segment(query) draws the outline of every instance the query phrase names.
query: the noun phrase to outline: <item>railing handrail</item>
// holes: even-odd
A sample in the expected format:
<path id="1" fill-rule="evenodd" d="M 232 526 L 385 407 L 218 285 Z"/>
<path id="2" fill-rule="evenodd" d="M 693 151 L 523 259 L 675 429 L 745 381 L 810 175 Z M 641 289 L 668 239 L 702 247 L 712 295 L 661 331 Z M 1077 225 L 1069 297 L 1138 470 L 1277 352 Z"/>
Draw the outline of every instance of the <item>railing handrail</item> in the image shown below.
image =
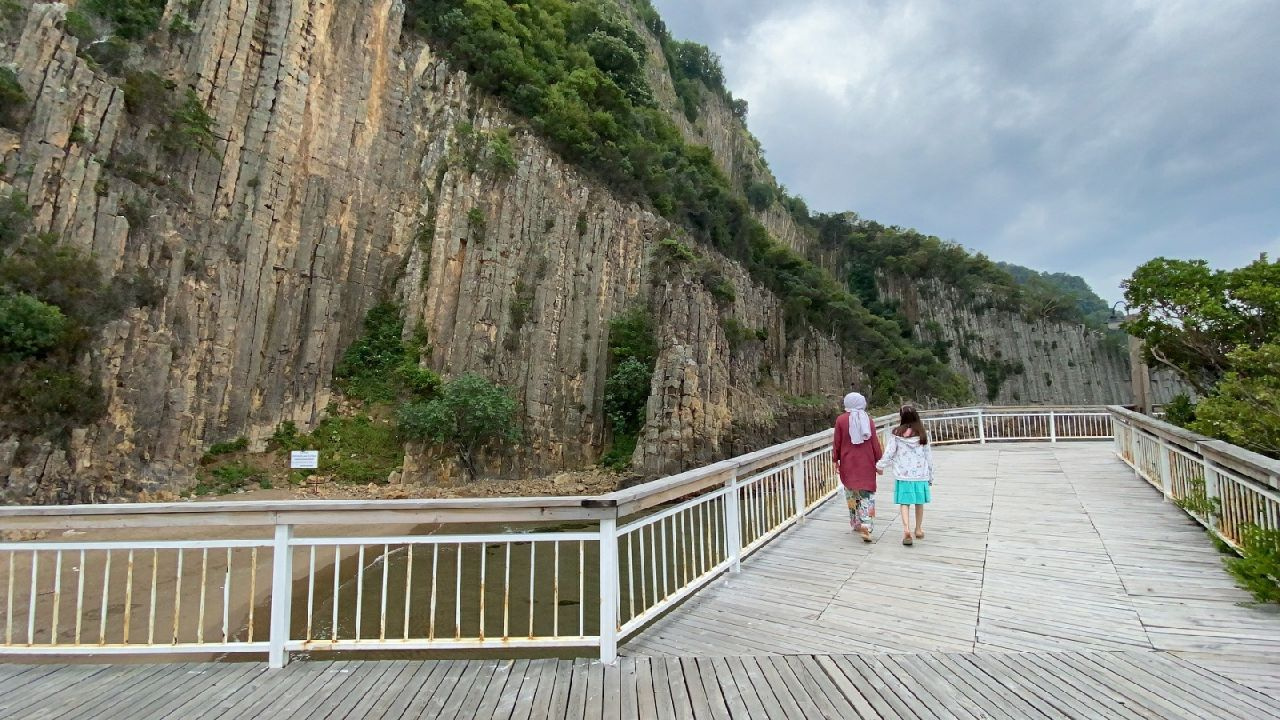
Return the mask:
<path id="1" fill-rule="evenodd" d="M 8 529 L 78 529 L 124 527 L 182 527 L 197 523 L 210 526 L 267 527 L 276 525 L 395 524 L 579 521 L 596 521 L 605 517 L 625 517 L 775 464 L 786 462 L 794 453 L 811 451 L 830 441 L 830 428 L 762 449 L 613 492 L 592 496 L 553 496 L 477 498 L 364 500 L 288 500 L 0 506 L 0 523 Z M 1070 412 L 1079 413 L 1108 412 L 1106 406 L 975 406 L 921 412 L 924 418 L 951 418 L 1024 413 Z M 875 417 L 876 424 L 883 427 L 896 421 L 896 414 Z"/>
<path id="2" fill-rule="evenodd" d="M 1161 420 L 1118 406 L 1112 406 L 1107 409 L 1114 415 L 1124 419 L 1128 423 L 1183 449 L 1191 453 L 1208 459 L 1222 466 L 1233 470 L 1251 480 L 1262 483 L 1274 489 L 1280 490 L 1280 461 L 1275 460 L 1224 441 L 1193 432 Z"/>

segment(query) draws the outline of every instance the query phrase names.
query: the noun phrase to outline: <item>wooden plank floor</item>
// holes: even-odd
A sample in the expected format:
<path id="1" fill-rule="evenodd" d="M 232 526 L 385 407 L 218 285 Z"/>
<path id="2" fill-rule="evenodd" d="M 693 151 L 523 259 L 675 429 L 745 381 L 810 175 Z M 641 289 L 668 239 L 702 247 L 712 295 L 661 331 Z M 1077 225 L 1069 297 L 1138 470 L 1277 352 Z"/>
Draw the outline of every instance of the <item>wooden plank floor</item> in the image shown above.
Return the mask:
<path id="1" fill-rule="evenodd" d="M 951 653 L 697 657 L 626 657 L 613 666 L 566 660 L 378 661 L 297 662 L 275 672 L 258 663 L 88 666 L 0 666 L 0 718 L 83 718 L 132 720 L 242 718 L 370 718 L 519 718 L 644 718 L 675 719 L 906 718 L 917 720 L 948 718 L 1280 718 L 1280 702 L 1205 670 L 1168 652 L 1119 651 L 1115 652 Z"/>
<path id="2" fill-rule="evenodd" d="M 1254 605 L 1228 574 L 1204 530 L 1116 459 L 1108 442 L 966 446 L 937 449 L 938 478 L 925 524 L 926 538 L 904 548 L 890 481 L 880 484 L 876 543 L 867 546 L 851 533 L 842 499 L 820 507 L 807 521 L 749 559 L 740 575 L 720 579 L 624 645 L 623 654 L 667 656 L 793 654 L 1165 650 L 1280 699 L 1280 611 Z"/>
<path id="3" fill-rule="evenodd" d="M 926 523 L 927 537 L 910 548 L 902 546 L 889 484 L 883 486 L 876 543 L 868 546 L 850 534 L 843 502 L 832 502 L 750 558 L 740 575 L 722 578 L 630 640 L 615 667 L 583 660 L 295 662 L 282 671 L 267 671 L 262 663 L 83 665 L 0 664 L 0 718 L 716 718 L 1280 718 L 1280 612 L 1256 605 L 1234 585 L 1203 530 L 1115 459 L 1108 443 L 968 446 L 938 450 L 939 477 Z"/>

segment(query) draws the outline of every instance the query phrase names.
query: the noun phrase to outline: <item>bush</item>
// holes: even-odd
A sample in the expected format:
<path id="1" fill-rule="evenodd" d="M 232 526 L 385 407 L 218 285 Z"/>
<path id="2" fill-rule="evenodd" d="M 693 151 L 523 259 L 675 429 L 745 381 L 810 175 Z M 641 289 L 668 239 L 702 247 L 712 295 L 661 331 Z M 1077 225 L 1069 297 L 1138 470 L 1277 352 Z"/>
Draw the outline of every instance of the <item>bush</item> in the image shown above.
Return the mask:
<path id="1" fill-rule="evenodd" d="M 164 10 L 165 0 L 88 0 L 82 5 L 87 9 L 112 23 L 121 37 L 135 41 L 143 39 L 148 35 L 157 30 Z"/>
<path id="2" fill-rule="evenodd" d="M 207 463 L 219 456 L 243 451 L 248 448 L 248 440 L 244 435 L 231 441 L 216 443 L 210 446 L 203 456 L 202 462 Z"/>
<path id="3" fill-rule="evenodd" d="M 180 103 L 171 110 L 167 123 L 157 132 L 157 138 L 162 148 L 171 153 L 178 153 L 188 150 L 208 152 L 212 154 L 216 152 L 216 136 L 213 131 L 214 120 L 207 112 L 194 90 L 187 87 Z"/>
<path id="4" fill-rule="evenodd" d="M 86 425 L 100 416 L 104 409 L 101 388 L 89 383 L 74 370 L 49 364 L 24 367 L 18 373 L 5 373 L 8 377 L 0 385 L 4 398 L 8 400 L 11 419 L 18 425 L 28 431 L 53 435 L 65 435 L 71 428 Z"/>
<path id="5" fill-rule="evenodd" d="M 606 380 L 604 399 L 604 411 L 615 434 L 623 436 L 634 435 L 644 426 L 646 404 L 650 393 L 653 369 L 634 358 L 627 358 L 616 366 L 609 374 Z"/>
<path id="6" fill-rule="evenodd" d="M 1186 393 L 1181 393 L 1170 400 L 1164 407 L 1165 415 L 1164 420 L 1174 425 L 1185 428 L 1190 428 L 1196 419 L 1195 405 Z"/>
<path id="7" fill-rule="evenodd" d="M 503 129 L 495 132 L 490 140 L 489 149 L 490 168 L 499 176 L 508 176 L 518 168 L 509 132 Z"/>
<path id="8" fill-rule="evenodd" d="M 29 230 L 32 213 L 26 202 L 25 195 L 17 192 L 12 192 L 0 198 L 0 252 L 15 244 L 25 236 Z"/>
<path id="9" fill-rule="evenodd" d="M 413 402 L 402 405 L 397 414 L 401 434 L 410 440 L 434 442 L 451 447 L 471 482 L 477 478 L 476 454 L 486 448 L 518 440 L 519 432 L 516 426 L 516 404 L 505 389 L 475 374 L 465 374 L 445 384 L 437 397 L 427 402 Z"/>
<path id="10" fill-rule="evenodd" d="M 198 495 L 225 494 L 242 490 L 253 480 L 264 481 L 264 474 L 258 469 L 242 462 L 238 462 L 211 469 L 194 488 L 194 493 Z M 269 485 L 269 480 L 265 484 Z"/>
<path id="11" fill-rule="evenodd" d="M 26 112 L 29 99 L 19 82 L 15 71 L 11 68 L 0 66 L 0 125 L 15 130 L 20 130 L 25 121 Z"/>
<path id="12" fill-rule="evenodd" d="M 43 355 L 60 344 L 67 329 L 67 320 L 57 307 L 47 304 L 24 293 L 10 293 L 0 289 L 0 364 Z"/>
<path id="13" fill-rule="evenodd" d="M 119 76 L 125 75 L 128 61 L 134 49 L 133 45 L 123 38 L 113 35 L 104 41 L 94 42 L 86 47 L 80 47 L 80 53 L 110 75 Z"/>
<path id="14" fill-rule="evenodd" d="M 384 301 L 370 309 L 366 316 L 362 336 L 350 345 L 334 372 L 340 388 L 349 396 L 367 403 L 391 403 L 404 396 L 428 400 L 442 384 L 439 376 L 428 368 L 421 367 L 420 360 L 426 337 L 417 336 L 411 343 L 403 339 L 404 329 L 400 306 Z"/>
<path id="15" fill-rule="evenodd" d="M 388 419 L 361 414 L 354 417 L 328 417 L 321 421 L 310 435 L 297 438 L 295 449 L 319 450 L 319 472 L 339 482 L 365 484 L 373 483 L 385 484 L 391 473 L 403 468 L 404 453 L 403 444 L 397 433 L 395 424 Z"/>
<path id="16" fill-rule="evenodd" d="M 1244 528 L 1241 557 L 1227 559 L 1228 569 L 1259 602 L 1280 603 L 1280 531 L 1263 529 L 1256 526 Z"/>
<path id="17" fill-rule="evenodd" d="M 85 14 L 73 9 L 67 11 L 64 21 L 64 31 L 78 40 L 81 48 L 97 39 L 98 34 L 89 18 Z"/>

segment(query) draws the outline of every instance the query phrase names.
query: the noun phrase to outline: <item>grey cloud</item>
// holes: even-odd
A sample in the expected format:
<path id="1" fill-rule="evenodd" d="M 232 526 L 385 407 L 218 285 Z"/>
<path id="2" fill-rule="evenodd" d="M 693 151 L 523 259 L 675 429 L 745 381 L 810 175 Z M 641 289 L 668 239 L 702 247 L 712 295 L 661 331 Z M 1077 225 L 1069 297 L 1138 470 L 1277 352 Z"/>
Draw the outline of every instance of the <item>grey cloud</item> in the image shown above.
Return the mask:
<path id="1" fill-rule="evenodd" d="M 1102 295 L 1117 296 L 1116 284 L 1138 264 L 1158 254 L 1204 258 L 1224 267 L 1240 264 L 1280 246 L 1280 69 L 1272 49 L 1274 28 L 1280 27 L 1280 4 L 1262 0 L 1205 3 L 1150 0 L 1019 3 L 956 3 L 943 0 L 769 2 L 718 0 L 656 0 L 674 34 L 707 43 L 723 56 L 731 90 L 751 102 L 751 122 L 779 179 L 819 210 L 852 210 L 886 223 L 913 226 L 1009 261 L 1084 275 Z"/>

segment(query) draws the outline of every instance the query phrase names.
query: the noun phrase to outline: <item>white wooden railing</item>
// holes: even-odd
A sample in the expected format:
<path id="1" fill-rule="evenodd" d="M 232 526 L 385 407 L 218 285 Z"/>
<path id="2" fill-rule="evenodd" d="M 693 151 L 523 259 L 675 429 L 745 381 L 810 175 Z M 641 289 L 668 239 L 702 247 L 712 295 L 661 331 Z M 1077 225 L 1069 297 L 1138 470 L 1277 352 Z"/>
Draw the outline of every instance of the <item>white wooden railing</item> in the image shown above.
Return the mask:
<path id="1" fill-rule="evenodd" d="M 1112 408 L 1116 430 L 1114 440 L 1117 454 L 1143 478 L 1161 491 L 1165 498 L 1178 504 L 1212 533 L 1237 550 L 1243 546 L 1247 529 L 1252 527 L 1270 531 L 1280 531 L 1280 463 L 1232 445 L 1187 431 L 1159 420 L 1121 408 Z"/>
<path id="2" fill-rule="evenodd" d="M 0 655 L 89 655 L 135 653 L 267 653 L 272 666 L 281 667 L 292 652 L 598 647 L 602 660 L 613 661 L 618 643 L 725 572 L 735 572 L 750 555 L 838 491 L 839 484 L 831 458 L 831 430 L 623 490 L 598 496 L 452 500 L 232 502 L 0 507 L 0 529 L 40 534 L 38 538 L 0 543 L 3 634 Z M 1111 438 L 1113 414 L 1099 408 L 968 408 L 926 413 L 925 420 L 936 444 Z M 124 527 L 163 539 L 76 539 L 76 534 L 116 532 Z M 876 422 L 884 434 L 895 418 L 882 416 Z"/>

